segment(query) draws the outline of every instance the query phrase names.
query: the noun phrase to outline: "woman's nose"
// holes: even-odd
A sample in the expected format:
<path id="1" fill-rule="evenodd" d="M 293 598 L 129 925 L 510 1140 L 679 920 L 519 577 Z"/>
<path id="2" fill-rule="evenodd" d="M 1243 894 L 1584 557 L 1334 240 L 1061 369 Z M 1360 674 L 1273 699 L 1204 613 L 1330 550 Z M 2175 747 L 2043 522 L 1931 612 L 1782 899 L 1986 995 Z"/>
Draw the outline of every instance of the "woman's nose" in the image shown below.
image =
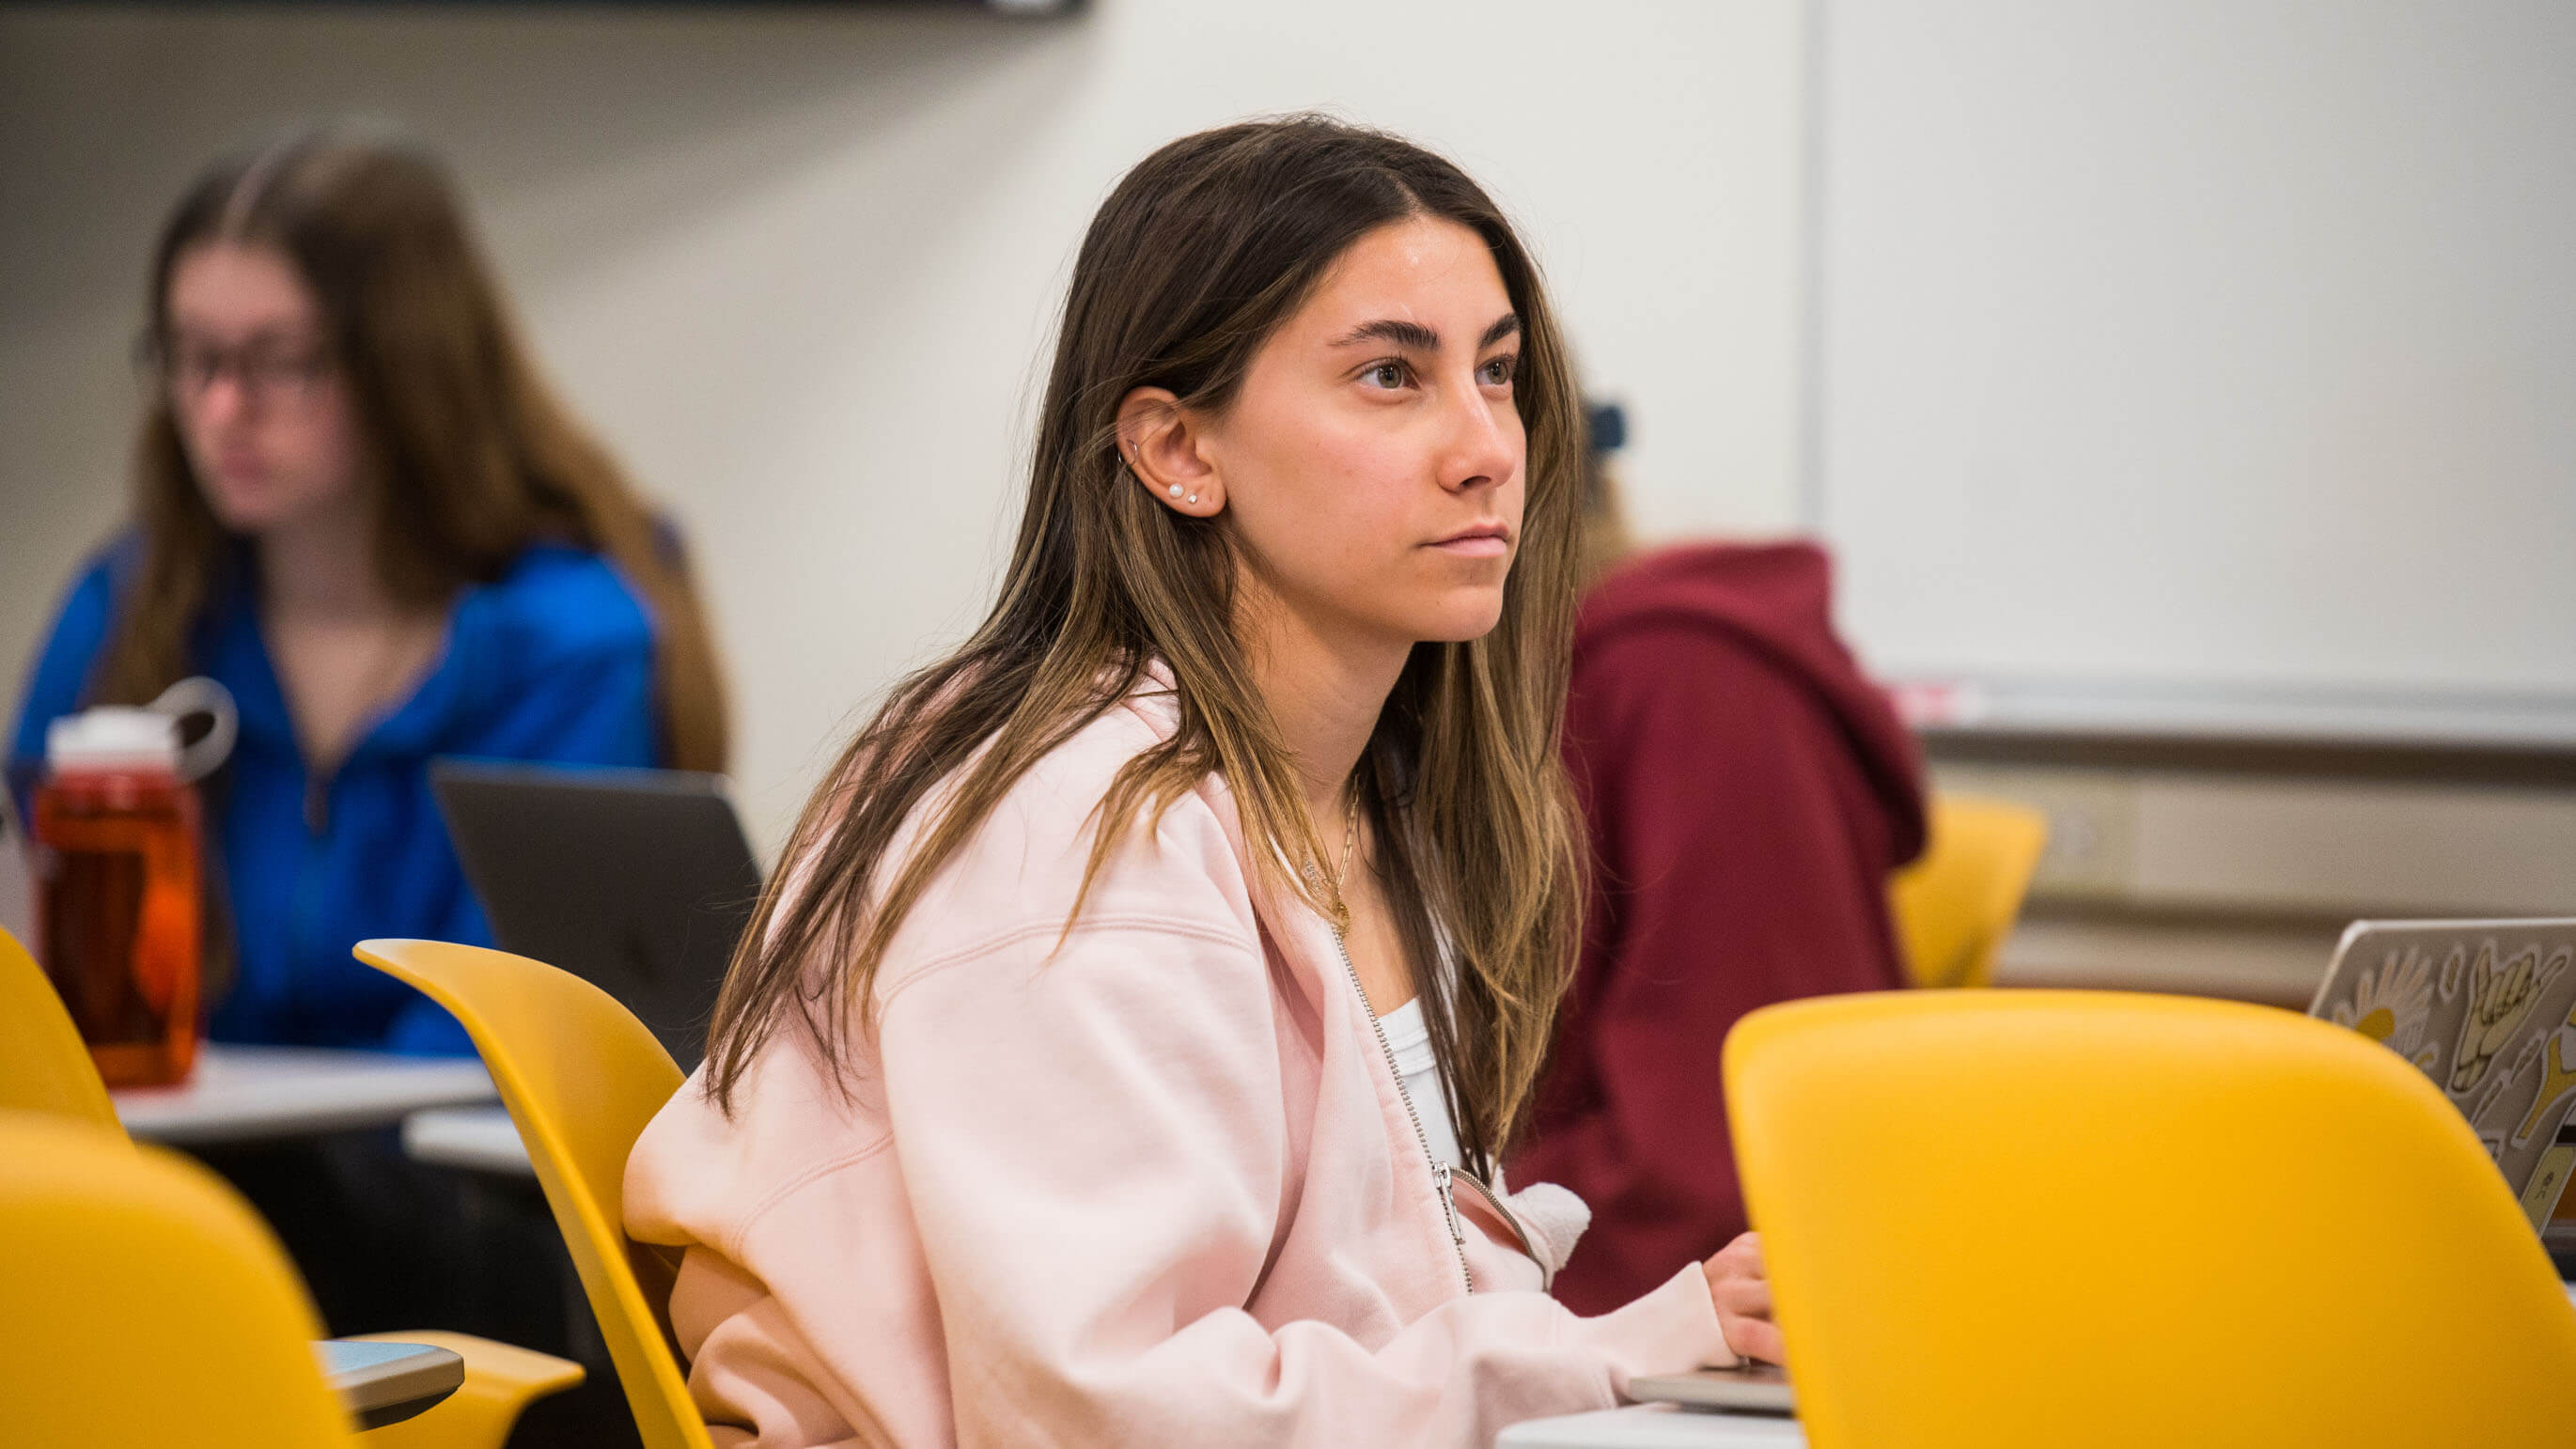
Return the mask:
<path id="1" fill-rule="evenodd" d="M 211 426 L 227 425 L 238 420 L 249 408 L 249 389 L 236 371 L 222 368 L 206 379 L 190 402 L 189 410 L 199 424 Z"/>
<path id="2" fill-rule="evenodd" d="M 1472 387 L 1453 393 L 1454 400 L 1446 410 L 1449 421 L 1446 453 L 1441 471 L 1443 486 L 1455 491 L 1501 484 L 1516 471 L 1519 458 L 1516 429 L 1510 428 L 1502 414 L 1511 404 L 1498 409 L 1481 388 Z"/>

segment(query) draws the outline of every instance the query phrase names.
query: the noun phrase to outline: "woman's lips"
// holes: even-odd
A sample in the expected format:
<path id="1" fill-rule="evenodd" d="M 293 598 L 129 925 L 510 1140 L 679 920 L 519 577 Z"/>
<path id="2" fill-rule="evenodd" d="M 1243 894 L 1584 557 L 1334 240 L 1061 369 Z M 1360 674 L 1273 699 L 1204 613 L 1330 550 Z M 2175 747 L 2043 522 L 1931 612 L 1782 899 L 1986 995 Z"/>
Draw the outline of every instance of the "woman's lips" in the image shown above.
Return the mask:
<path id="1" fill-rule="evenodd" d="M 1430 547 L 1461 557 L 1501 557 L 1509 551 L 1508 536 L 1499 530 L 1475 529 L 1434 542 Z"/>
<path id="2" fill-rule="evenodd" d="M 213 460 L 213 471 L 224 481 L 236 484 L 254 484 L 262 480 L 265 470 L 258 454 L 245 450 L 226 450 L 216 454 Z"/>

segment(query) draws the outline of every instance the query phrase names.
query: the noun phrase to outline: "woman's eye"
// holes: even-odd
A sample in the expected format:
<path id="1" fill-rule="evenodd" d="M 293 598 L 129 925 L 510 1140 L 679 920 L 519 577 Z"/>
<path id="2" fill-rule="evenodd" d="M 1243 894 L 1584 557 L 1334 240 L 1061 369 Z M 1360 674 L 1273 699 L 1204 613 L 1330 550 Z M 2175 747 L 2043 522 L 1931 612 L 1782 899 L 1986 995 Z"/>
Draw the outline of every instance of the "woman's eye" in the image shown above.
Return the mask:
<path id="1" fill-rule="evenodd" d="M 1362 374 L 1363 379 L 1373 386 L 1391 389 L 1403 387 L 1409 378 L 1404 363 L 1392 359 L 1370 365 Z"/>
<path id="2" fill-rule="evenodd" d="M 1515 379 L 1518 360 L 1516 356 L 1506 355 L 1487 360 L 1480 370 L 1482 381 L 1491 386 L 1509 385 Z"/>

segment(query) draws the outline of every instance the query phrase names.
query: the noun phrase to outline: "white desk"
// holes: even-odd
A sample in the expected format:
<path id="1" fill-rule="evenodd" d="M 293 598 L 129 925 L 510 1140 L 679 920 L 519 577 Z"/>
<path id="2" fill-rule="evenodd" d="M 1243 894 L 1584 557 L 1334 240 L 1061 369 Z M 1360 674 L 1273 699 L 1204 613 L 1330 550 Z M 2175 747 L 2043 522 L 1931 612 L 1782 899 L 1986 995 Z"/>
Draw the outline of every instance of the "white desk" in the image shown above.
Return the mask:
<path id="1" fill-rule="evenodd" d="M 402 1143 L 406 1155 L 422 1163 L 517 1177 L 534 1177 L 527 1151 L 506 1109 L 497 1106 L 441 1107 L 412 1113 L 403 1120 Z"/>
<path id="2" fill-rule="evenodd" d="M 286 1047 L 256 1047 L 208 1043 L 201 1046 L 191 1080 L 175 1087 L 119 1089 L 111 1094 L 119 1116 L 133 1137 L 166 1144 L 201 1145 L 286 1136 L 310 1135 L 390 1125 L 421 1109 L 492 1101 L 496 1093 L 479 1059 L 402 1056 L 383 1052 Z"/>
<path id="3" fill-rule="evenodd" d="M 1806 1444 L 1796 1420 L 1780 1416 L 1692 1410 L 1657 1403 L 1524 1422 L 1507 1428 L 1496 1438 L 1497 1449 L 1685 1449 L 1783 1449 Z"/>

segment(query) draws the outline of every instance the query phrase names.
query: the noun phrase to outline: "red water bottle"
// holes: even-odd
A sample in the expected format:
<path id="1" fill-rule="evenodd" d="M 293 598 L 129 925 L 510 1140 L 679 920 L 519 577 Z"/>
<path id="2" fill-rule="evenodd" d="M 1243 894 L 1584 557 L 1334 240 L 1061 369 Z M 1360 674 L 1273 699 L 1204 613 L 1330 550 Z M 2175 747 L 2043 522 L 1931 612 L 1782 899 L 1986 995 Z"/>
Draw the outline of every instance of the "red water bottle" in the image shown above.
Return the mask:
<path id="1" fill-rule="evenodd" d="M 56 720 L 47 731 L 47 777 L 35 793 L 31 825 L 40 850 L 37 926 L 38 956 L 110 1087 L 181 1082 L 193 1066 L 198 1035 L 203 911 L 198 798 L 182 774 L 176 719 L 155 709 L 101 708 Z"/>

